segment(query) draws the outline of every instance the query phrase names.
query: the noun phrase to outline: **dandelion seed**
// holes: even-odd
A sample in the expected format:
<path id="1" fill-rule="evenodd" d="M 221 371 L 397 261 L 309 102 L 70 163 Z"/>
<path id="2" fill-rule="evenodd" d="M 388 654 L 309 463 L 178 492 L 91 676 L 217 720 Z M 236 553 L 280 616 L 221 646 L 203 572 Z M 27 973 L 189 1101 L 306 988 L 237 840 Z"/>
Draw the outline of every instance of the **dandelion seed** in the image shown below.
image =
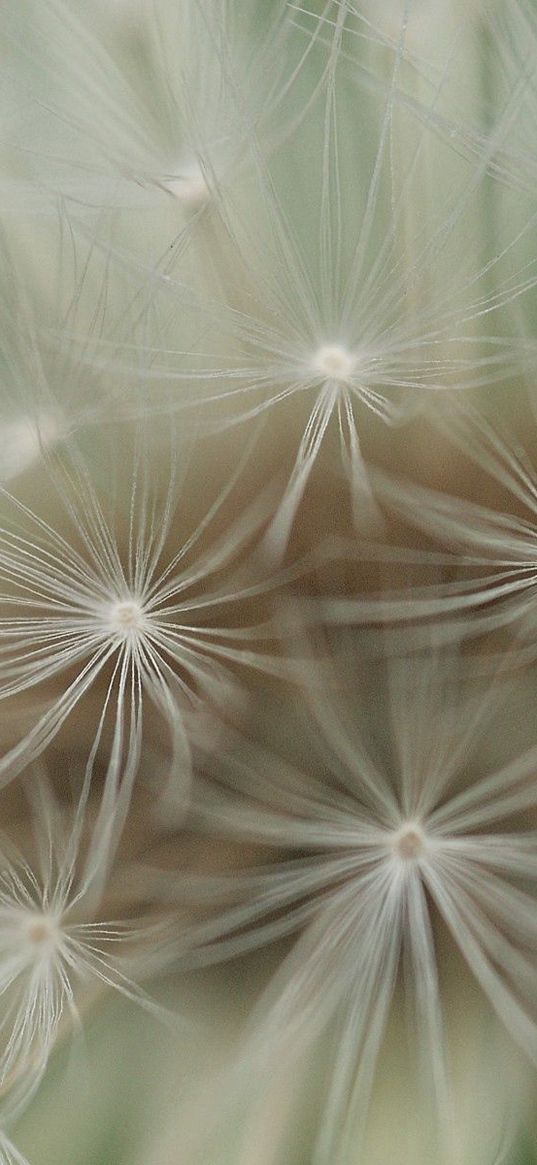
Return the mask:
<path id="1" fill-rule="evenodd" d="M 86 247 L 80 239 L 76 257 L 68 254 L 63 233 L 76 229 L 66 218 L 60 224 L 59 230 L 48 239 L 50 268 L 60 273 L 54 286 L 49 277 L 44 295 L 39 280 L 25 270 L 13 242 L 0 226 L 0 274 L 2 329 L 0 340 L 0 366 L 2 370 L 2 393 L 0 401 L 0 482 L 12 482 L 20 475 L 36 468 L 80 430 L 88 431 L 100 424 L 104 428 L 132 414 L 133 408 L 127 409 L 123 397 L 118 400 L 110 373 L 95 376 L 81 359 L 78 344 L 70 343 L 69 332 L 76 329 L 89 310 L 96 322 L 99 317 L 99 301 L 108 294 L 106 273 L 98 263 L 91 243 Z"/>
<path id="2" fill-rule="evenodd" d="M 144 961 L 136 957 L 137 947 L 160 942 L 158 926 L 99 920 L 103 892 L 110 889 L 110 853 L 103 849 L 99 828 L 87 837 L 85 817 L 89 787 L 86 778 L 78 807 L 66 818 L 54 800 L 43 771 L 34 772 L 32 788 L 34 840 L 32 865 L 6 838 L 2 839 L 0 862 L 0 997 L 2 1001 L 2 1023 L 0 1031 L 0 1088 L 7 1093 L 11 1107 L 24 1108 L 39 1085 L 51 1053 L 67 1021 L 76 1031 L 80 1026 L 80 1006 L 103 988 L 113 988 L 163 1019 L 165 1013 L 129 978 L 129 968 Z"/>
<path id="3" fill-rule="evenodd" d="M 180 802 L 189 780 L 189 743 L 185 717 L 209 702 L 227 701 L 235 686 L 231 668 L 241 664 L 269 670 L 277 665 L 264 650 L 255 648 L 267 637 L 268 629 L 248 624 L 245 612 L 249 602 L 267 591 L 267 581 L 240 571 L 240 555 L 266 520 L 267 499 L 258 499 L 242 514 L 239 524 L 233 518 L 212 546 L 200 547 L 207 527 L 221 510 L 231 483 L 199 523 L 194 522 L 178 544 L 173 525 L 182 497 L 173 469 L 164 495 L 159 501 L 145 478 L 142 456 L 138 477 L 135 457 L 124 531 L 120 533 L 119 513 L 97 489 L 83 461 L 76 457 L 50 464 L 48 484 L 57 490 L 68 524 L 66 532 L 54 527 L 7 493 L 3 494 L 4 527 L 0 534 L 0 568 L 5 588 L 0 600 L 0 699 L 14 702 L 25 692 L 42 692 L 48 708 L 22 738 L 5 751 L 0 763 L 1 782 L 8 782 L 52 741 L 90 690 L 101 684 L 101 707 L 93 743 L 87 742 L 92 758 L 104 744 L 106 723 L 113 727 L 108 784 L 117 789 L 121 769 L 126 803 L 142 750 L 145 700 L 164 721 L 176 765 L 171 764 Z M 233 630 L 226 612 L 243 603 L 242 622 Z M 225 572 L 232 570 L 239 581 L 225 585 Z M 215 616 L 218 609 L 224 614 L 220 628 Z"/>
<path id="4" fill-rule="evenodd" d="M 488 769 L 480 750 L 492 723 L 498 728 L 499 708 L 508 716 L 508 690 L 493 682 L 485 688 L 465 681 L 457 654 L 431 652 L 427 658 L 386 659 L 386 673 L 378 664 L 346 670 L 336 653 L 333 690 L 340 692 L 341 705 L 310 677 L 307 689 L 310 719 L 301 708 L 286 726 L 286 739 L 308 759 L 302 770 L 252 742 L 238 741 L 228 756 L 204 759 L 205 772 L 216 775 L 218 786 L 204 785 L 195 809 L 206 826 L 225 834 L 300 854 L 251 871 L 208 881 L 215 902 L 214 919 L 192 930 L 193 962 L 228 958 L 297 931 L 299 936 L 254 1013 L 238 1066 L 238 1088 L 260 1096 L 282 1061 L 294 1072 L 307 1063 L 324 1031 L 335 1032 L 327 1088 L 313 1161 L 342 1163 L 362 1142 L 376 1070 L 402 967 L 415 1022 L 415 1037 L 425 1092 L 434 1097 L 441 1161 L 458 1160 L 452 1137 L 451 1082 L 441 981 L 444 942 L 435 937 L 439 918 L 511 1038 L 537 1063 L 535 863 L 536 747 L 518 756 L 514 742 L 506 764 Z M 388 696 L 382 706 L 389 718 L 389 741 L 384 728 L 360 729 L 367 696 L 378 705 L 379 689 Z M 281 718 L 271 725 L 281 743 Z"/>
<path id="5" fill-rule="evenodd" d="M 25 4 L 7 4 L 1 13 L 0 32 L 4 36 L 6 64 L 21 107 L 32 109 L 13 143 L 23 167 L 34 180 L 0 183 L 0 203 L 5 211 L 54 212 L 57 193 L 77 206 L 149 210 L 162 204 L 162 191 L 170 192 L 186 210 L 198 210 L 209 200 L 218 199 L 221 185 L 230 181 L 244 165 L 245 153 L 256 131 L 270 150 L 270 137 L 282 137 L 282 118 L 274 131 L 271 119 L 282 108 L 298 65 L 286 76 L 289 53 L 289 30 L 286 10 L 274 12 L 264 33 L 251 29 L 248 14 L 239 17 L 234 5 L 225 0 L 217 11 L 194 0 L 170 4 L 128 6 L 138 45 L 137 68 L 133 71 L 125 54 L 113 51 L 114 17 L 107 8 L 88 19 L 62 0 L 45 0 L 37 20 Z M 74 63 L 71 70 L 62 67 L 66 59 Z"/>
<path id="6" fill-rule="evenodd" d="M 489 385 L 504 377 L 517 361 L 510 337 L 485 335 L 481 320 L 508 307 L 535 285 L 535 267 L 522 252 L 533 222 L 514 230 L 492 261 L 481 264 L 467 243 L 478 193 L 488 184 L 493 142 L 465 163 L 463 175 L 420 213 L 420 181 L 426 171 L 429 131 L 413 124 L 412 146 L 402 174 L 393 165 L 393 132 L 399 76 L 405 59 L 405 22 L 391 54 L 391 73 L 386 82 L 381 110 L 375 100 L 371 114 L 378 131 L 377 150 L 368 149 L 367 182 L 364 189 L 364 162 L 356 143 L 349 159 L 359 197 L 346 195 L 339 116 L 345 90 L 338 76 L 348 5 L 340 5 L 333 22 L 318 99 L 323 109 L 320 162 L 304 180 L 315 193 L 308 205 L 308 231 L 288 213 L 282 191 L 260 151 L 252 154 L 257 188 L 248 191 L 248 211 L 225 191 L 218 206 L 226 232 L 209 293 L 195 290 L 181 259 L 151 272 L 146 317 L 159 315 L 158 336 L 150 346 L 151 361 L 141 376 L 158 389 L 163 408 L 192 414 L 212 432 L 259 418 L 286 402 L 293 403 L 298 435 L 284 496 L 266 539 L 277 560 L 283 552 L 329 430 L 335 431 L 355 519 L 376 509 L 360 440 L 369 414 L 392 426 L 425 407 L 441 392 Z M 95 346 L 92 358 L 133 373 L 130 346 Z M 175 301 L 181 302 L 183 335 L 177 332 L 177 310 L 169 311 Z M 416 197 L 415 226 L 409 227 L 406 207 Z M 495 274 L 498 286 L 490 293 L 490 282 Z M 392 206 L 386 227 L 385 202 Z M 119 262 L 129 264 L 129 258 L 115 253 Z"/>

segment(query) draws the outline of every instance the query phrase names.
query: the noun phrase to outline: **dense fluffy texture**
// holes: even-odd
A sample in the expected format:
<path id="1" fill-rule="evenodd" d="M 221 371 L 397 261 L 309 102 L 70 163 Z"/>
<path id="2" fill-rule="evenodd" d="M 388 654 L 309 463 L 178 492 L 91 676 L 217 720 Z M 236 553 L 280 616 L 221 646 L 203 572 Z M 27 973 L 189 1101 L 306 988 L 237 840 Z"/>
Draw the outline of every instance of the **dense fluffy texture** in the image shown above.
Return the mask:
<path id="1" fill-rule="evenodd" d="M 537 1052 L 537 732 L 535 725 L 536 438 L 537 12 L 534 0 L 305 0 L 93 0 L 4 0 L 0 13 L 0 808 L 0 1165 L 387 1165 L 530 1165 L 536 1158 L 533 1122 Z"/>

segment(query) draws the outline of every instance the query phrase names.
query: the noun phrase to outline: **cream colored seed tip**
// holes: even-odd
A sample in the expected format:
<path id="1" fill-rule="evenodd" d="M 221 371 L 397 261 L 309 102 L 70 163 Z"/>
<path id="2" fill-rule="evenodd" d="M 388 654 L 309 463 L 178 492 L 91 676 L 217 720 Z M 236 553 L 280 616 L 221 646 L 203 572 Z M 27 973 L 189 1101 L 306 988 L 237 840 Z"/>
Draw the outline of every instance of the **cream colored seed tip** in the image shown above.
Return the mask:
<path id="1" fill-rule="evenodd" d="M 127 634 L 143 630 L 145 623 L 145 615 L 144 610 L 140 602 L 135 599 L 126 599 L 115 602 L 111 605 L 108 612 L 108 622 L 111 630 L 119 634 Z"/>
<path id="2" fill-rule="evenodd" d="M 41 915 L 36 915 L 27 920 L 25 928 L 26 936 L 32 947 L 40 951 L 50 948 L 56 945 L 59 935 L 59 930 L 57 920 L 51 916 L 45 914 Z"/>
<path id="3" fill-rule="evenodd" d="M 194 208 L 201 205 L 209 199 L 210 193 L 204 176 L 201 169 L 197 164 L 182 168 L 181 172 L 174 175 L 169 175 L 164 178 L 163 183 L 167 191 L 183 203 Z"/>
<path id="4" fill-rule="evenodd" d="M 354 370 L 355 361 L 351 352 L 341 345 L 335 344 L 327 344 L 320 347 L 315 354 L 312 363 L 313 370 L 318 374 L 328 379 L 339 381 L 348 380 Z"/>
<path id="5" fill-rule="evenodd" d="M 420 824 L 416 822 L 406 822 L 394 835 L 392 841 L 392 846 L 394 854 L 401 862 L 413 862 L 417 861 L 424 855 L 426 848 L 426 838 L 423 830 Z"/>

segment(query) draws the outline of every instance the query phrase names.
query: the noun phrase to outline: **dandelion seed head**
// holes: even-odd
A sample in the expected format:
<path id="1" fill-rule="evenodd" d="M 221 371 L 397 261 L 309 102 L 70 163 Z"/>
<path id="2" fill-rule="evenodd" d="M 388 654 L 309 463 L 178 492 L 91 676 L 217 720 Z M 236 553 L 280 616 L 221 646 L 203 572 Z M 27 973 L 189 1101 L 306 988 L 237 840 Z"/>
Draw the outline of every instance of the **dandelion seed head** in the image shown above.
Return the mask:
<path id="1" fill-rule="evenodd" d="M 312 368 L 317 374 L 329 379 L 342 382 L 348 380 L 354 370 L 355 360 L 351 352 L 341 345 L 335 344 L 327 344 L 321 346 L 315 354 L 312 363 Z"/>

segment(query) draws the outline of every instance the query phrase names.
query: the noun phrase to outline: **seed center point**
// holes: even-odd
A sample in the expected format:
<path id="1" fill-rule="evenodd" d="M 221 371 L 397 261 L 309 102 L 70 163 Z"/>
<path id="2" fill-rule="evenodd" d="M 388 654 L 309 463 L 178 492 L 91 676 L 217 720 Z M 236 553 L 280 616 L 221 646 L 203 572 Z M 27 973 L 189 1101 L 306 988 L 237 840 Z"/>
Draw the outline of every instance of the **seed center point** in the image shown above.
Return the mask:
<path id="1" fill-rule="evenodd" d="M 327 379 L 338 381 L 347 381 L 354 370 L 355 361 L 352 353 L 343 346 L 338 344 L 327 344 L 321 346 L 315 354 L 312 364 L 313 370 Z"/>
<path id="2" fill-rule="evenodd" d="M 404 862 L 411 862 L 419 860 L 424 854 L 426 846 L 426 837 L 420 824 L 416 822 L 408 822 L 401 827 L 394 836 L 393 841 L 394 852 L 399 859 Z"/>
<path id="3" fill-rule="evenodd" d="M 135 599 L 125 599 L 112 604 L 109 614 L 110 625 L 115 632 L 126 634 L 139 631 L 143 628 L 145 620 L 144 610 L 140 602 Z"/>

